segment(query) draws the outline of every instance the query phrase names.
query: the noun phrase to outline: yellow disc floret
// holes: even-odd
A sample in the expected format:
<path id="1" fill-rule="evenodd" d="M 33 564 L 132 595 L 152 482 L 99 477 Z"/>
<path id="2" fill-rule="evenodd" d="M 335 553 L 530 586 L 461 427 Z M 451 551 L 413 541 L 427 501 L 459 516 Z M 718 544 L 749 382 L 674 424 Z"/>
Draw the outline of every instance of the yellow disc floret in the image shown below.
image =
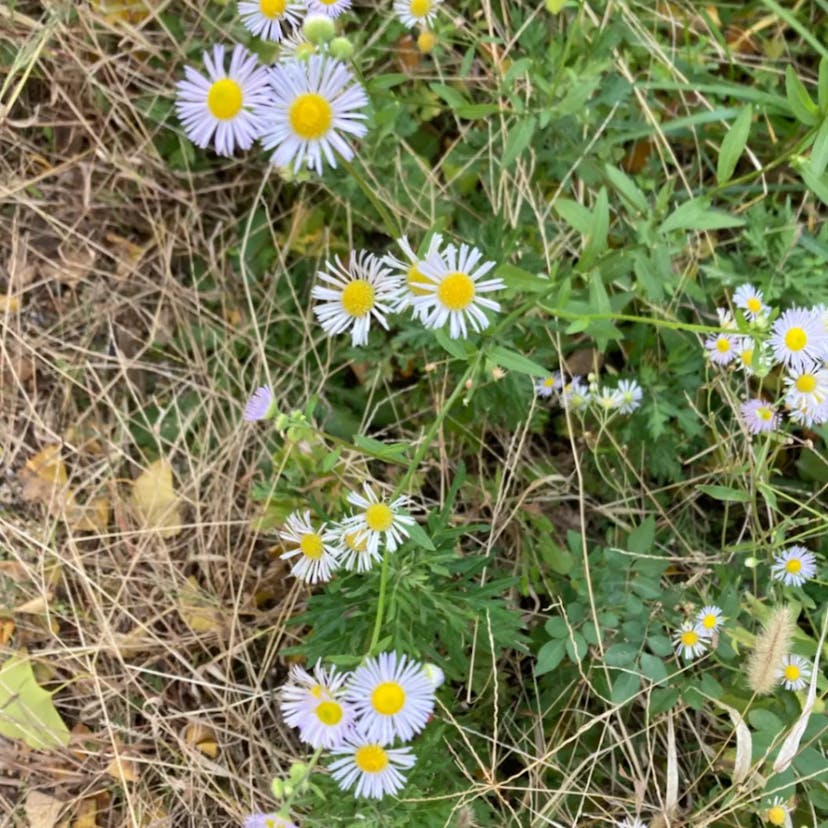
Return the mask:
<path id="1" fill-rule="evenodd" d="M 717 621 L 716 615 L 712 613 L 707 613 L 704 617 L 702 621 L 702 625 L 707 629 L 711 629 L 715 628 Z"/>
<path id="2" fill-rule="evenodd" d="M 802 561 L 798 558 L 792 558 L 785 563 L 785 569 L 788 573 L 793 574 L 799 573 L 802 567 Z"/>
<path id="3" fill-rule="evenodd" d="M 794 682 L 798 681 L 801 675 L 801 671 L 799 667 L 793 664 L 790 664 L 785 667 L 784 674 L 785 679 L 790 682 Z"/>
<path id="4" fill-rule="evenodd" d="M 432 5 L 431 0 L 410 0 L 409 10 L 411 15 L 416 18 L 423 18 L 431 11 Z"/>
<path id="5" fill-rule="evenodd" d="M 752 313 L 757 314 L 761 311 L 762 307 L 762 303 L 758 298 L 754 296 L 747 299 L 746 304 L 748 310 Z"/>
<path id="6" fill-rule="evenodd" d="M 346 533 L 343 539 L 346 546 L 351 550 L 360 553 L 366 551 L 367 547 L 367 536 L 356 531 L 354 532 Z"/>
<path id="7" fill-rule="evenodd" d="M 693 647 L 699 643 L 699 634 L 694 630 L 687 630 L 682 632 L 680 640 L 685 647 Z"/>
<path id="8" fill-rule="evenodd" d="M 354 757 L 354 761 L 358 768 L 364 772 L 369 773 L 379 773 L 389 766 L 389 762 L 386 751 L 379 745 L 375 744 L 371 744 L 362 746 L 355 751 Z"/>
<path id="9" fill-rule="evenodd" d="M 316 561 L 322 557 L 324 550 L 323 542 L 321 536 L 315 533 L 309 533 L 302 536 L 300 543 L 300 548 L 301 552 L 305 557 Z"/>
<path id="10" fill-rule="evenodd" d="M 343 714 L 342 707 L 336 701 L 323 701 L 316 707 L 315 712 L 319 720 L 324 724 L 330 726 L 338 724 L 342 718 Z"/>
<path id="11" fill-rule="evenodd" d="M 272 19 L 282 16 L 285 12 L 287 4 L 287 0 L 260 0 L 259 6 L 261 14 L 266 17 Z"/>
<path id="12" fill-rule="evenodd" d="M 386 531 L 392 527 L 394 517 L 393 513 L 388 505 L 381 503 L 377 503 L 369 505 L 365 512 L 365 520 L 367 525 L 370 530 L 378 532 Z"/>
<path id="13" fill-rule="evenodd" d="M 725 336 L 718 336 L 716 343 L 716 349 L 721 353 L 728 353 L 731 349 L 731 343 L 729 339 Z"/>
<path id="14" fill-rule="evenodd" d="M 796 379 L 795 386 L 797 390 L 802 393 L 812 393 L 816 387 L 817 383 L 816 377 L 812 374 L 803 374 Z"/>
<path id="15" fill-rule="evenodd" d="M 773 416 L 773 411 L 769 407 L 765 406 L 761 406 L 756 409 L 756 414 L 757 418 L 761 420 L 766 422 L 771 420 Z"/>
<path id="16" fill-rule="evenodd" d="M 797 327 L 792 327 L 785 333 L 784 341 L 787 348 L 792 351 L 799 351 L 806 347 L 808 342 L 808 336 L 804 329 Z"/>
<path id="17" fill-rule="evenodd" d="M 370 283 L 364 280 L 357 279 L 348 283 L 342 292 L 341 299 L 343 308 L 348 315 L 352 317 L 360 317 L 370 312 L 374 305 L 375 299 L 375 293 L 374 289 Z"/>
<path id="18" fill-rule="evenodd" d="M 467 274 L 460 272 L 453 272 L 444 277 L 440 283 L 437 292 L 440 302 L 451 311 L 461 311 L 468 307 L 475 298 L 475 283 Z"/>
<path id="19" fill-rule="evenodd" d="M 422 288 L 422 284 L 430 284 L 433 282 L 421 272 L 415 264 L 408 269 L 406 276 L 406 283 L 411 293 L 417 296 L 427 295 L 429 291 Z"/>
<path id="20" fill-rule="evenodd" d="M 372 707 L 379 713 L 383 715 L 393 715 L 399 712 L 403 707 L 405 703 L 406 695 L 402 687 L 397 682 L 385 682 L 380 684 L 374 689 L 371 699 Z"/>
<path id="21" fill-rule="evenodd" d="M 786 821 L 787 814 L 785 809 L 781 805 L 777 805 L 770 808 L 767 812 L 767 819 L 773 826 L 784 826 Z"/>
<path id="22" fill-rule="evenodd" d="M 437 37 L 432 31 L 422 31 L 418 37 L 417 44 L 419 51 L 423 54 L 428 54 L 432 52 L 437 42 Z"/>
<path id="23" fill-rule="evenodd" d="M 290 105 L 288 115 L 292 130 L 296 135 L 305 140 L 317 140 L 324 136 L 330 129 L 333 118 L 333 111 L 329 102 L 321 94 L 310 92 L 298 95 Z"/>
<path id="24" fill-rule="evenodd" d="M 219 120 L 229 120 L 236 116 L 242 108 L 243 98 L 242 89 L 238 82 L 230 78 L 224 78 L 212 83 L 207 95 L 207 106 L 211 114 Z"/>

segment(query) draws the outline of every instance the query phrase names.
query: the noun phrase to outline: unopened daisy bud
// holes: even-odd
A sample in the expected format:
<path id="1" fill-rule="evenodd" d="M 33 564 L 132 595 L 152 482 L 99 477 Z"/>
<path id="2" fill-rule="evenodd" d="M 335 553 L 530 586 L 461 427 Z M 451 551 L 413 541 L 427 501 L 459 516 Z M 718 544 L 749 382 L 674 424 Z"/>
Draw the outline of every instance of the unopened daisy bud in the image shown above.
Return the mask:
<path id="1" fill-rule="evenodd" d="M 330 42 L 335 37 L 335 25 L 332 19 L 325 15 L 312 14 L 307 17 L 303 23 L 302 30 L 307 39 L 317 45 Z"/>
<path id="2" fill-rule="evenodd" d="M 437 36 L 432 32 L 427 30 L 422 32 L 421 32 L 417 39 L 417 44 L 419 51 L 423 54 L 428 54 L 432 52 L 437 42 Z"/>
<path id="3" fill-rule="evenodd" d="M 354 52 L 354 47 L 351 41 L 345 37 L 341 36 L 333 38 L 329 45 L 329 51 L 332 57 L 343 61 L 350 60 Z"/>
<path id="4" fill-rule="evenodd" d="M 436 665 L 432 663 L 427 663 L 423 665 L 423 671 L 431 683 L 434 689 L 436 689 L 444 683 L 445 678 L 444 671 Z"/>
<path id="5" fill-rule="evenodd" d="M 285 795 L 285 789 L 283 780 L 277 777 L 272 779 L 271 784 L 271 791 L 275 799 L 280 800 L 284 799 Z"/>

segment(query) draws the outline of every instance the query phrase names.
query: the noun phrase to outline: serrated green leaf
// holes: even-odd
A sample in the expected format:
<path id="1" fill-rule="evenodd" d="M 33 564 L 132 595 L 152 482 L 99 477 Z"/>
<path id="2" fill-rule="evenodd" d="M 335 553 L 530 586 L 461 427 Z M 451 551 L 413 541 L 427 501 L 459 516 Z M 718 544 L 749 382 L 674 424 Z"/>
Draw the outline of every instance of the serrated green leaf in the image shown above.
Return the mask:
<path id="1" fill-rule="evenodd" d="M 747 105 L 736 118 L 721 143 L 717 166 L 717 179 L 720 184 L 725 183 L 732 177 L 735 167 L 745 148 L 750 132 L 753 112 L 752 105 Z"/>

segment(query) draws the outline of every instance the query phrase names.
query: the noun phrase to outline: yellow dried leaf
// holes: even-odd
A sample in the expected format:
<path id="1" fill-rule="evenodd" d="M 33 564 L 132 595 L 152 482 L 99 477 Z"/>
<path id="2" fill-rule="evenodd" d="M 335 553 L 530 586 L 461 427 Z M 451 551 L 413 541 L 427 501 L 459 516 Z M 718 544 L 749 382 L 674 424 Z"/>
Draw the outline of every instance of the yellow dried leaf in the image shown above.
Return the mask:
<path id="1" fill-rule="evenodd" d="M 95 798 L 91 797 L 82 800 L 79 804 L 75 820 L 71 824 L 72 828 L 97 828 L 98 805 Z"/>
<path id="2" fill-rule="evenodd" d="M 50 444 L 27 461 L 19 476 L 22 484 L 21 496 L 26 501 L 52 505 L 65 502 L 67 494 L 66 489 L 68 478 L 65 466 L 60 456 L 61 447 L 57 444 Z"/>
<path id="3" fill-rule="evenodd" d="M 20 301 L 19 297 L 7 294 L 0 294 L 0 313 L 6 313 L 4 312 L 13 313 L 19 311 L 20 305 Z"/>
<path id="4" fill-rule="evenodd" d="M 178 611 L 184 621 L 193 632 L 200 633 L 219 633 L 223 627 L 223 620 L 221 611 L 200 588 L 195 578 L 191 576 L 185 583 L 178 597 Z"/>
<path id="5" fill-rule="evenodd" d="M 186 744 L 197 749 L 197 750 L 210 758 L 215 759 L 218 755 L 220 750 L 215 732 L 211 727 L 200 723 L 191 723 L 185 727 L 182 736 Z"/>
<path id="6" fill-rule="evenodd" d="M 36 791 L 30 791 L 26 798 L 24 806 L 25 813 L 28 820 L 30 828 L 54 828 L 58 820 L 58 816 L 63 809 L 65 803 L 49 795 Z"/>
<path id="7" fill-rule="evenodd" d="M 0 646 L 4 646 L 9 643 L 13 635 L 16 626 L 14 620 L 9 618 L 0 618 Z"/>
<path id="8" fill-rule="evenodd" d="M 73 503 L 68 504 L 64 518 L 68 526 L 75 531 L 100 533 L 105 531 L 109 522 L 109 501 L 105 498 L 96 498 L 83 505 Z"/>
<path id="9" fill-rule="evenodd" d="M 48 591 L 45 595 L 38 596 L 25 602 L 14 609 L 14 612 L 24 614 L 31 614 L 38 615 L 45 612 L 54 594 Z"/>
<path id="10" fill-rule="evenodd" d="M 133 483 L 132 503 L 145 528 L 157 529 L 161 537 L 168 538 L 181 532 L 182 514 L 180 499 L 173 489 L 172 468 L 166 460 L 156 460 Z"/>
<path id="11" fill-rule="evenodd" d="M 138 778 L 138 773 L 137 766 L 134 760 L 118 754 L 107 764 L 106 773 L 113 778 L 123 783 L 128 782 L 135 782 Z"/>
<path id="12" fill-rule="evenodd" d="M 152 0 L 93 0 L 92 5 L 104 15 L 108 23 L 120 20 L 132 23 L 138 23 L 145 19 L 149 16 L 153 4 Z"/>

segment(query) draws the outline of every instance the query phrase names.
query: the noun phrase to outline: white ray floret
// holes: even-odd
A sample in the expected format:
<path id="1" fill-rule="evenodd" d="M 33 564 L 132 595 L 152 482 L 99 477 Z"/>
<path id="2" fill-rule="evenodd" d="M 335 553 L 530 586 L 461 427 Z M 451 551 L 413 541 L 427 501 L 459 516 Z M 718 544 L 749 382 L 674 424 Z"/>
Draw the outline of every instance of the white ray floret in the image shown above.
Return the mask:
<path id="1" fill-rule="evenodd" d="M 686 660 L 691 660 L 704 653 L 707 645 L 705 639 L 698 631 L 694 622 L 689 621 L 684 623 L 676 633 L 673 642 L 675 646 L 677 655 L 681 656 Z"/>
<path id="2" fill-rule="evenodd" d="M 705 341 L 704 346 L 707 351 L 710 361 L 723 366 L 728 364 L 736 358 L 737 354 L 737 345 L 741 339 L 731 334 L 719 333 L 708 337 Z"/>
<path id="3" fill-rule="evenodd" d="M 190 66 L 185 67 L 185 78 L 176 85 L 176 112 L 189 139 L 198 147 L 205 148 L 212 143 L 216 154 L 231 156 L 237 148 L 243 150 L 249 149 L 261 134 L 267 113 L 271 107 L 273 100 L 266 69 L 258 64 L 256 56 L 237 44 L 232 51 L 229 69 L 225 70 L 225 50 L 223 45 L 215 45 L 211 53 L 206 51 L 203 56 L 207 78 Z"/>
<path id="4" fill-rule="evenodd" d="M 352 7 L 352 0 L 308 0 L 308 10 L 309 14 L 322 14 L 334 19 Z"/>
<path id="5" fill-rule="evenodd" d="M 622 820 L 615 822 L 616 828 L 647 828 L 647 825 L 638 817 L 627 817 Z"/>
<path id="6" fill-rule="evenodd" d="M 307 509 L 304 513 L 295 512 L 288 516 L 284 528 L 279 534 L 282 541 L 295 547 L 280 556 L 284 560 L 296 559 L 292 564 L 291 573 L 296 577 L 311 584 L 328 581 L 339 565 L 334 533 L 324 527 L 316 529 L 312 526 L 310 513 Z"/>
<path id="7" fill-rule="evenodd" d="M 425 255 L 421 257 L 414 251 L 406 237 L 396 240 L 403 253 L 404 259 L 400 259 L 389 253 L 383 257 L 383 262 L 399 276 L 401 286 L 395 308 L 395 312 L 400 312 L 409 307 L 414 307 L 414 318 L 422 319 L 427 312 L 427 308 L 423 306 L 414 306 L 414 299 L 428 294 L 423 285 L 433 282 L 419 268 L 430 258 L 439 255 L 443 240 L 443 236 L 436 232 L 431 238 Z"/>
<path id="8" fill-rule="evenodd" d="M 353 705 L 358 716 L 360 732 L 370 739 L 384 744 L 392 742 L 396 737 L 406 742 L 423 730 L 434 708 L 435 700 L 434 687 L 422 664 L 390 651 L 369 659 L 352 673 L 346 688 L 346 697 Z"/>
<path id="9" fill-rule="evenodd" d="M 344 519 L 341 524 L 350 531 L 356 531 L 367 538 L 367 554 L 377 557 L 380 541 L 384 543 L 384 548 L 393 553 L 409 534 L 407 527 L 415 523 L 414 519 L 401 511 L 409 506 L 409 498 L 402 496 L 388 503 L 381 500 L 366 482 L 363 486 L 364 496 L 356 491 L 348 494 L 347 500 L 359 510 L 356 514 Z"/>
<path id="10" fill-rule="evenodd" d="M 238 2 L 238 9 L 242 22 L 246 29 L 254 35 L 266 40 L 278 42 L 287 34 L 299 27 L 307 10 L 307 6 L 304 0 L 257 0 L 253 2 Z"/>
<path id="11" fill-rule="evenodd" d="M 811 664 L 803 657 L 796 655 L 786 655 L 782 660 L 780 666 L 777 671 L 777 677 L 786 689 L 791 690 L 800 690 L 804 688 L 811 675 Z"/>
<path id="12" fill-rule="evenodd" d="M 275 813 L 256 813 L 245 817 L 243 824 L 243 828 L 299 828 L 295 824 L 282 817 Z"/>
<path id="13" fill-rule="evenodd" d="M 345 267 L 337 256 L 334 262 L 327 262 L 326 269 L 317 274 L 318 280 L 325 284 L 318 284 L 312 289 L 311 296 L 319 302 L 314 309 L 314 313 L 325 331 L 332 336 L 351 330 L 352 345 L 356 347 L 367 344 L 372 317 L 384 328 L 388 328 L 385 315 L 391 312 L 393 302 L 399 290 L 399 281 L 379 259 L 366 251 L 352 251 Z"/>
<path id="14" fill-rule="evenodd" d="M 712 638 L 714 633 L 718 632 L 722 625 L 724 620 L 722 611 L 720 607 L 713 605 L 706 605 L 697 613 L 695 621 L 695 629 L 702 638 Z"/>
<path id="15" fill-rule="evenodd" d="M 760 398 L 756 398 L 745 402 L 741 407 L 742 420 L 750 433 L 757 434 L 770 432 L 779 427 L 780 418 L 775 407 L 770 403 Z"/>
<path id="16" fill-rule="evenodd" d="M 828 336 L 822 324 L 819 314 L 811 310 L 800 308 L 793 308 L 784 312 L 774 321 L 769 342 L 777 361 L 784 363 L 790 371 L 795 372 L 806 370 L 813 365 L 825 359 L 828 352 Z"/>
<path id="17" fill-rule="evenodd" d="M 443 0 L 394 0 L 394 12 L 397 18 L 406 26 L 410 28 L 420 27 L 425 28 L 430 27 L 436 17 L 439 6 Z"/>
<path id="18" fill-rule="evenodd" d="M 560 393 L 563 389 L 565 381 L 564 375 L 560 370 L 554 373 L 534 381 L 534 389 L 536 394 L 541 397 L 550 398 L 553 394 Z"/>
<path id="19" fill-rule="evenodd" d="M 800 545 L 793 545 L 774 556 L 774 563 L 771 569 L 771 575 L 776 580 L 780 580 L 788 586 L 801 586 L 807 581 L 815 577 L 817 569 L 815 555 L 804 547 Z"/>
<path id="20" fill-rule="evenodd" d="M 397 794 L 406 784 L 406 776 L 401 772 L 411 768 L 416 760 L 409 747 L 391 749 L 382 744 L 357 735 L 332 752 L 335 759 L 328 767 L 341 790 L 349 790 L 354 788 L 354 796 L 381 799 L 387 795 Z"/>
<path id="21" fill-rule="evenodd" d="M 812 409 L 820 406 L 828 400 L 828 370 L 814 365 L 802 370 L 793 372 L 786 376 L 784 382 L 786 390 L 785 401 L 792 409 Z"/>
<path id="22" fill-rule="evenodd" d="M 285 722 L 292 727 L 298 727 L 303 720 L 307 710 L 324 698 L 339 700 L 344 697 L 344 686 L 350 674 L 340 673 L 335 668 L 327 669 L 318 661 L 313 669 L 313 675 L 299 665 L 292 665 L 289 671 L 289 678 L 280 691 L 280 706 Z"/>
<path id="23" fill-rule="evenodd" d="M 618 408 L 621 413 L 627 414 L 631 414 L 640 406 L 643 395 L 643 390 L 636 380 L 629 380 L 623 379 L 618 382 L 617 393 L 620 402 Z"/>
<path id="24" fill-rule="evenodd" d="M 792 828 L 791 809 L 781 796 L 775 796 L 764 815 L 768 823 L 773 826 L 777 826 L 780 828 Z"/>
<path id="25" fill-rule="evenodd" d="M 571 380 L 565 384 L 560 395 L 561 404 L 573 411 L 582 411 L 587 408 L 592 400 L 592 395 L 589 388 L 580 376 L 573 376 Z"/>
<path id="26" fill-rule="evenodd" d="M 319 54 L 312 54 L 306 60 L 285 62 L 272 68 L 270 76 L 273 103 L 264 124 L 262 142 L 265 149 L 275 149 L 270 161 L 277 166 L 292 168 L 296 173 L 304 164 L 322 174 L 323 160 L 332 167 L 336 167 L 336 154 L 348 161 L 354 157 L 354 150 L 345 136 L 362 137 L 367 131 L 363 109 L 368 105 L 368 96 L 345 64 Z"/>
<path id="27" fill-rule="evenodd" d="M 828 422 L 828 399 L 819 405 L 807 405 L 796 408 L 789 411 L 789 417 L 793 422 L 806 427 L 810 427 Z"/>
<path id="28" fill-rule="evenodd" d="M 415 308 L 422 308 L 422 318 L 426 328 L 442 328 L 448 321 L 450 338 L 467 338 L 469 325 L 475 333 L 484 330 L 490 324 L 483 308 L 496 312 L 500 310 L 500 304 L 481 295 L 502 289 L 506 286 L 502 279 L 498 278 L 483 281 L 483 277 L 496 265 L 491 261 L 480 264 L 483 254 L 476 248 L 461 243 L 460 248 L 450 245 L 440 254 L 431 256 L 421 264 L 419 270 L 430 280 L 421 284 L 426 295 L 413 297 L 412 302 Z"/>
<path id="29" fill-rule="evenodd" d="M 754 320 L 760 316 L 767 313 L 769 309 L 764 303 L 762 291 L 757 289 L 751 284 L 748 283 L 740 286 L 735 292 L 733 296 L 733 303 L 742 310 L 748 320 Z"/>
<path id="30" fill-rule="evenodd" d="M 341 525 L 336 528 L 339 548 L 339 555 L 342 567 L 348 571 L 366 572 L 372 568 L 376 562 L 381 561 L 381 555 L 377 546 L 372 553 L 369 547 L 369 542 L 368 534 L 355 528 Z"/>

